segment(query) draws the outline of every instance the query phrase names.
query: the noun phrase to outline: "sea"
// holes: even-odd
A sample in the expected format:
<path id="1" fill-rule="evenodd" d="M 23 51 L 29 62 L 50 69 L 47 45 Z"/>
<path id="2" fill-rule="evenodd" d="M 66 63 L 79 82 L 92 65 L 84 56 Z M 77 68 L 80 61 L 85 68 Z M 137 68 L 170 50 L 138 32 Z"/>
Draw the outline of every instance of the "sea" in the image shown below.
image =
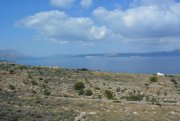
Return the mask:
<path id="1" fill-rule="evenodd" d="M 154 74 L 158 72 L 166 74 L 180 74 L 180 56 L 176 57 L 177 56 L 165 57 L 103 57 L 93 56 L 79 57 L 67 56 L 63 56 L 61 57 L 41 58 L 21 59 L 15 60 L 16 63 L 25 65 L 34 66 L 42 66 L 59 67 L 72 69 L 76 69 L 85 68 L 91 70 L 107 72 L 116 72 L 123 73 L 142 74 Z"/>

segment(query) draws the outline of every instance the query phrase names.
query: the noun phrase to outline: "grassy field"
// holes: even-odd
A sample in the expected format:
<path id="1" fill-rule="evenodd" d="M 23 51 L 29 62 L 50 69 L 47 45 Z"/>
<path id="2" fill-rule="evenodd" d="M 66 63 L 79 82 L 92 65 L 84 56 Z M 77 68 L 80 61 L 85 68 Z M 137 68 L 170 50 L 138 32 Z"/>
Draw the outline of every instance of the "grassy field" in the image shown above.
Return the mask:
<path id="1" fill-rule="evenodd" d="M 78 121 L 179 121 L 180 117 L 180 75 L 168 75 L 162 76 L 150 75 L 132 74 L 110 73 L 101 72 L 84 69 L 65 69 L 58 67 L 51 68 L 49 67 L 37 67 L 20 65 L 4 62 L 0 62 L 0 120 L 5 121 Z"/>

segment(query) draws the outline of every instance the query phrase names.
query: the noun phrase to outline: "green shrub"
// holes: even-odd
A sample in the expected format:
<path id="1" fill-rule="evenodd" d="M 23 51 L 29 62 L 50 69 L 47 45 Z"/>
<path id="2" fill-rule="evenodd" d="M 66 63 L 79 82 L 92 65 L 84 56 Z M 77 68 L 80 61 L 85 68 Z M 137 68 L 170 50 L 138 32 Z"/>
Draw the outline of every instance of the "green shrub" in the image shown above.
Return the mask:
<path id="1" fill-rule="evenodd" d="M 44 91 L 44 95 L 48 96 L 52 94 L 51 93 L 49 90 L 45 89 Z"/>
<path id="2" fill-rule="evenodd" d="M 23 80 L 23 83 L 27 85 L 30 83 L 26 80 Z"/>
<path id="3" fill-rule="evenodd" d="M 16 89 L 15 86 L 11 85 L 9 85 L 9 87 L 11 90 L 15 90 Z"/>
<path id="4" fill-rule="evenodd" d="M 31 79 L 32 79 L 32 75 L 30 74 L 28 74 L 28 78 Z"/>
<path id="5" fill-rule="evenodd" d="M 175 85 L 179 83 L 176 82 L 178 81 L 173 78 L 172 80 L 171 78 L 171 83 L 172 81 Z"/>
<path id="6" fill-rule="evenodd" d="M 149 87 L 149 84 L 147 83 L 143 84 L 147 87 Z"/>
<path id="7" fill-rule="evenodd" d="M 9 70 L 10 75 L 11 74 L 15 74 L 15 71 L 13 70 Z"/>
<path id="8" fill-rule="evenodd" d="M 120 92 L 121 90 L 121 88 L 119 86 L 116 90 L 116 92 Z"/>
<path id="9" fill-rule="evenodd" d="M 153 97 L 151 100 L 151 103 L 154 104 L 158 102 L 158 100 L 157 99 Z"/>
<path id="10" fill-rule="evenodd" d="M 134 93 L 130 92 L 128 96 L 124 97 L 129 101 L 142 101 L 144 96 L 143 94 L 138 93 Z"/>
<path id="11" fill-rule="evenodd" d="M 93 94 L 91 90 L 86 90 L 85 93 L 86 96 L 91 96 Z"/>
<path id="12" fill-rule="evenodd" d="M 76 70 L 85 71 L 89 71 L 89 70 L 85 68 L 80 68 L 82 69 L 78 69 Z"/>
<path id="13" fill-rule="evenodd" d="M 111 99 L 113 99 L 113 95 L 111 91 L 109 90 L 105 90 L 104 94 L 106 98 Z"/>
<path id="14" fill-rule="evenodd" d="M 156 76 L 152 76 L 150 79 L 151 82 L 158 82 L 158 77 Z"/>
<path id="15" fill-rule="evenodd" d="M 50 80 L 46 79 L 45 78 L 44 83 L 48 83 L 48 81 Z"/>
<path id="16" fill-rule="evenodd" d="M 82 89 L 78 91 L 78 95 L 84 95 L 84 90 Z"/>
<path id="17" fill-rule="evenodd" d="M 43 78 L 41 77 L 39 77 L 39 80 L 43 80 Z"/>
<path id="18" fill-rule="evenodd" d="M 167 92 L 164 92 L 164 95 L 167 96 L 168 95 Z"/>
<path id="19" fill-rule="evenodd" d="M 99 87 L 95 87 L 95 90 L 100 90 L 100 88 Z"/>
<path id="20" fill-rule="evenodd" d="M 35 103 L 41 104 L 42 103 L 42 99 L 41 98 L 37 96 L 35 99 Z"/>
<path id="21" fill-rule="evenodd" d="M 85 86 L 83 82 L 78 82 L 74 84 L 74 89 L 77 90 L 82 90 L 86 87 Z"/>
<path id="22" fill-rule="evenodd" d="M 35 86 L 35 85 L 39 85 L 38 84 L 34 79 L 33 81 L 32 79 L 31 84 Z"/>
<path id="23" fill-rule="evenodd" d="M 118 100 L 114 100 L 113 103 L 120 103 L 122 102 Z"/>
<path id="24" fill-rule="evenodd" d="M 29 68 L 26 66 L 20 66 L 18 68 L 21 70 L 25 70 L 23 69 L 27 70 Z"/>

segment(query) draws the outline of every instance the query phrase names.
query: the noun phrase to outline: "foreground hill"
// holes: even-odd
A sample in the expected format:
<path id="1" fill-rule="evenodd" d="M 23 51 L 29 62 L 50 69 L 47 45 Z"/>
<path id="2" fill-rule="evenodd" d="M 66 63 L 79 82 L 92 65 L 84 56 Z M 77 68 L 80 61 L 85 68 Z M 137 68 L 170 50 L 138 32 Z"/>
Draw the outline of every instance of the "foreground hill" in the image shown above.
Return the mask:
<path id="1" fill-rule="evenodd" d="M 93 71 L 90 71 L 86 69 L 65 69 L 57 67 L 52 68 L 48 67 L 36 67 L 19 65 L 5 62 L 0 62 L 0 120 L 5 121 L 9 120 L 38 121 L 111 121 L 179 121 L 180 117 L 180 75 L 168 75 L 164 76 L 146 75 L 125 74 L 117 73 L 109 73 Z"/>

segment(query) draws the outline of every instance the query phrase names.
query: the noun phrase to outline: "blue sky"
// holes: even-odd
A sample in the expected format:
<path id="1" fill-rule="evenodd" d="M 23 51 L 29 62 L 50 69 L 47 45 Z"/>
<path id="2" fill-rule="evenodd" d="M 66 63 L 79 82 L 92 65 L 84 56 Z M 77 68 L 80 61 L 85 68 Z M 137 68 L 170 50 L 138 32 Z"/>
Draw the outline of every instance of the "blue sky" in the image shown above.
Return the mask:
<path id="1" fill-rule="evenodd" d="M 96 53 L 105 53 L 128 52 L 139 52 L 162 51 L 168 51 L 180 48 L 180 0 L 113 0 L 109 1 L 101 0 L 0 0 L 0 49 L 15 49 L 27 55 L 38 56 L 46 56 L 60 54 L 73 54 Z"/>

